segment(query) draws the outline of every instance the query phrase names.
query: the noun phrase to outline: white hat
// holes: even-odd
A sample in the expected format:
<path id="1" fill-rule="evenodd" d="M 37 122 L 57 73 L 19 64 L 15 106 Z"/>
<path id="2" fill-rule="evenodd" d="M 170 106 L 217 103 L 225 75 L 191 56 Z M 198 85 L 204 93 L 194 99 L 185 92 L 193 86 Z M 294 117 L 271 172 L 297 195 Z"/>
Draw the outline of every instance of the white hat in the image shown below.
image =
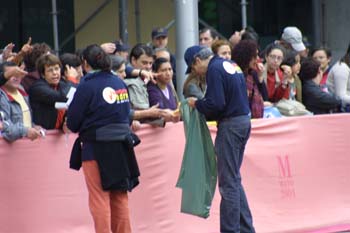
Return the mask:
<path id="1" fill-rule="evenodd" d="M 302 40 L 302 35 L 300 31 L 297 27 L 286 27 L 285 29 L 284 27 L 283 33 L 281 39 L 285 41 L 291 45 L 295 51 L 300 52 L 305 50 L 306 48 Z"/>

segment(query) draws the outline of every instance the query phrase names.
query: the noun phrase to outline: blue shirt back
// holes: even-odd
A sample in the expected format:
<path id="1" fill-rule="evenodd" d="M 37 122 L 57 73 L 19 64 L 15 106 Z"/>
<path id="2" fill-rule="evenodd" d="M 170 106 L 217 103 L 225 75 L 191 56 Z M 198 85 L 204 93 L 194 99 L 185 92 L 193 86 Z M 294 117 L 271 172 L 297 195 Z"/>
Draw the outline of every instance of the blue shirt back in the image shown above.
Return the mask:
<path id="1" fill-rule="evenodd" d="M 124 82 L 116 76 L 109 72 L 97 72 L 86 75 L 84 79 L 79 85 L 74 96 L 73 100 L 70 105 L 67 114 L 67 127 L 74 132 L 81 132 L 91 127 L 98 127 L 114 123 L 129 123 L 130 106 L 127 88 Z"/>
<path id="2" fill-rule="evenodd" d="M 214 56 L 209 63 L 207 73 L 206 72 L 207 89 L 204 98 L 196 101 L 196 106 L 197 110 L 205 115 L 207 119 L 220 121 L 225 118 L 233 117 L 243 115 L 247 115 L 250 113 L 245 78 L 243 73 L 237 64 L 232 61 L 221 58 L 217 56 Z"/>

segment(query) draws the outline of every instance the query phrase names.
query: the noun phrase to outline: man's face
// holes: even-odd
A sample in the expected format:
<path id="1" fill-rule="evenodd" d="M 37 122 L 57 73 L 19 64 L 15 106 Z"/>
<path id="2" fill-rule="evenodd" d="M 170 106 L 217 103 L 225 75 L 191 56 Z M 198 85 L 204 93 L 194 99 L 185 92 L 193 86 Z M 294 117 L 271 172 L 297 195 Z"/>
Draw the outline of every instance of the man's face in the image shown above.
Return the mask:
<path id="1" fill-rule="evenodd" d="M 134 68 L 139 69 L 143 69 L 149 71 L 151 71 L 153 62 L 153 57 L 147 56 L 146 54 L 142 54 L 138 59 L 134 59 L 136 58 L 132 57 L 132 64 Z"/>
<path id="2" fill-rule="evenodd" d="M 197 74 L 197 75 L 204 76 L 206 74 L 209 62 L 211 57 L 208 58 L 203 60 L 202 60 L 198 58 L 195 58 L 195 62 L 193 63 L 192 68 L 193 72 Z"/>
<path id="3" fill-rule="evenodd" d="M 5 87 L 9 89 L 18 89 L 20 86 L 21 80 L 23 79 L 13 76 L 12 77 L 11 76 L 5 84 Z M 7 67 L 5 67 L 5 72 L 7 69 Z"/>
<path id="4" fill-rule="evenodd" d="M 214 41 L 214 38 L 212 37 L 211 36 L 210 32 L 208 31 L 206 31 L 202 33 L 199 36 L 199 44 L 203 46 L 209 47 L 209 49 Z"/>
<path id="5" fill-rule="evenodd" d="M 167 47 L 168 41 L 168 37 L 164 36 L 161 36 L 154 38 L 152 41 L 154 47 L 157 48 L 163 48 Z"/>

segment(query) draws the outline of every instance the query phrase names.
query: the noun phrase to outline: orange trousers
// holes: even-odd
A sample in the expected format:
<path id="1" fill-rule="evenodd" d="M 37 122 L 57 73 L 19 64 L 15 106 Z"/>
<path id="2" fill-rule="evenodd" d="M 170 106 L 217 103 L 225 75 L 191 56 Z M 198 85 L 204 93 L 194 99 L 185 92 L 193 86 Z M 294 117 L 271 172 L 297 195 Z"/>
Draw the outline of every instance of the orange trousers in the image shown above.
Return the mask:
<path id="1" fill-rule="evenodd" d="M 98 165 L 96 161 L 93 160 L 89 161 L 83 161 L 82 165 L 85 178 L 88 190 L 89 196 L 89 206 L 94 222 L 95 229 L 96 233 L 110 233 L 111 231 L 114 233 L 131 233 L 131 227 L 129 215 L 128 200 L 128 196 L 126 191 L 106 191 L 102 189 L 101 180 Z"/>

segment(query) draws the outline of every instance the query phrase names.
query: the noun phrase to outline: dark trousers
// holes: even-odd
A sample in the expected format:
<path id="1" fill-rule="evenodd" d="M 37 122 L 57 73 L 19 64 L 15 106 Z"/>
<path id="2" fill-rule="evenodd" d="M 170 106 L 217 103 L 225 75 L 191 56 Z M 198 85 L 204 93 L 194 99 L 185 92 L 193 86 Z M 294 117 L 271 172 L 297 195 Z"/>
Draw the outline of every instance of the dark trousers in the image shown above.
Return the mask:
<path id="1" fill-rule="evenodd" d="M 240 168 L 243 160 L 244 150 L 250 135 L 251 125 L 249 116 L 240 116 L 221 120 L 218 124 L 218 129 L 215 141 L 215 148 L 217 156 L 219 190 L 221 195 L 220 212 L 220 229 L 221 233 L 253 233 L 255 232 L 252 221 L 252 217 L 241 181 Z"/>

